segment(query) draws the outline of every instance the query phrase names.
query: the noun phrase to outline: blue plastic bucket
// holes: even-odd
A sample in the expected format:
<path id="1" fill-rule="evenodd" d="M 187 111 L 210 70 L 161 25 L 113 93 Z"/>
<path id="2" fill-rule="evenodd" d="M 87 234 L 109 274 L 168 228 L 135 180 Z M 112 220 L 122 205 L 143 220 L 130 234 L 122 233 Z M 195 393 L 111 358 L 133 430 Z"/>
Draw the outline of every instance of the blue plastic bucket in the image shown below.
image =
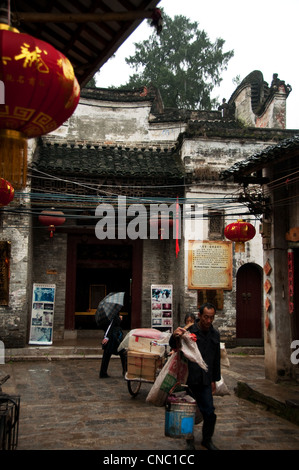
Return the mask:
<path id="1" fill-rule="evenodd" d="M 195 422 L 196 404 L 181 402 L 177 403 L 167 403 L 166 407 L 165 416 L 165 435 L 170 437 L 177 438 L 182 438 L 191 439 L 193 436 L 194 424 Z"/>

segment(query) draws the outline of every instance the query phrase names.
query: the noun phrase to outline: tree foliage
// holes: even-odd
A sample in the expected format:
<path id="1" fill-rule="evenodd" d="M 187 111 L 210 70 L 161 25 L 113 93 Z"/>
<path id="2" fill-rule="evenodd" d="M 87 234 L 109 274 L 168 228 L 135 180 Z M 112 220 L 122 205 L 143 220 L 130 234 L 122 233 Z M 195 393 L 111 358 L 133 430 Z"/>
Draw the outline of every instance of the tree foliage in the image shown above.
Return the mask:
<path id="1" fill-rule="evenodd" d="M 159 36 L 154 31 L 148 39 L 135 44 L 135 54 L 126 59 L 127 64 L 134 68 L 136 73 L 130 76 L 127 83 L 117 88 L 138 88 L 144 86 L 154 85 L 159 89 L 165 106 L 189 109 L 202 109 L 209 110 L 216 106 L 216 100 L 209 98 L 214 87 L 219 85 L 222 80 L 221 74 L 227 67 L 228 62 L 234 55 L 233 51 L 223 52 L 224 40 L 219 38 L 212 44 L 206 32 L 198 28 L 198 24 L 181 15 L 171 18 L 163 12 L 163 27 Z"/>

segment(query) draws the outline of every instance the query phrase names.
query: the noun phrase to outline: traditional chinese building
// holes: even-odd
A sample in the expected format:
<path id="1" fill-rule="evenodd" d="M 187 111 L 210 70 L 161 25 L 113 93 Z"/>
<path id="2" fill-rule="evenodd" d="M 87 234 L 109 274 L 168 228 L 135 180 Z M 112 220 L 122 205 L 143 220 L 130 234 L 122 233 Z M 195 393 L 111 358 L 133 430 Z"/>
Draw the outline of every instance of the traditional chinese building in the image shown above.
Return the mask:
<path id="1" fill-rule="evenodd" d="M 39 286 L 55 286 L 55 300 L 52 331 L 52 341 L 98 333 L 94 320 L 94 310 L 100 297 L 113 290 L 125 292 L 124 329 L 157 326 L 168 328 L 182 323 L 185 313 L 194 312 L 203 301 L 212 300 L 217 306 L 217 325 L 224 341 L 230 345 L 242 344 L 263 345 L 264 322 L 262 238 L 259 233 L 261 209 L 266 202 L 258 184 L 248 193 L 246 182 L 241 188 L 236 182 L 220 180 L 219 176 L 224 170 L 275 143 L 295 135 L 296 131 L 285 129 L 285 102 L 290 90 L 282 80 L 268 87 L 260 72 L 254 72 L 243 81 L 228 102 L 224 102 L 219 110 L 209 112 L 165 109 L 158 90 L 153 87 L 130 91 L 83 89 L 78 107 L 70 119 L 56 131 L 32 143 L 29 158 L 28 182 L 26 190 L 18 192 L 13 203 L 2 211 L 3 240 L 11 242 L 9 301 L 0 311 L 2 337 L 8 347 L 24 346 L 30 340 L 33 306 L 33 288 Z M 256 236 L 245 244 L 245 252 L 236 253 L 234 244 L 224 237 L 225 226 L 241 217 L 256 227 Z M 161 227 L 159 219 L 150 220 L 150 207 L 163 203 L 171 209 L 168 227 Z M 162 302 L 158 313 L 153 310 L 152 286 L 171 288 L 171 300 Z M 105 216 L 103 206 L 115 217 L 115 231 L 105 238 L 95 234 Z M 41 222 L 40 213 L 54 209 L 64 214 L 55 214 L 53 235 Z M 183 215 L 180 239 L 175 229 L 175 211 L 178 207 Z M 136 224 L 137 209 L 143 214 L 138 223 L 147 230 L 141 236 L 131 236 L 139 230 Z M 204 260 L 194 257 L 194 247 L 204 249 Z M 153 224 L 159 225 L 156 237 L 150 237 Z M 229 249 L 229 265 L 224 263 Z M 194 240 L 202 244 L 193 246 Z"/>

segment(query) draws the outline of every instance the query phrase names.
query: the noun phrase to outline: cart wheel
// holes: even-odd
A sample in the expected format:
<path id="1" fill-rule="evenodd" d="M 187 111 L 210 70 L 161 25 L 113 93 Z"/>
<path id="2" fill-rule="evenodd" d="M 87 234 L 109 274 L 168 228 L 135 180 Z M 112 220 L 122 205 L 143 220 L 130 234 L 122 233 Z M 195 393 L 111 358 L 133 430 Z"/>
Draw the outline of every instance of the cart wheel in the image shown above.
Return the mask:
<path id="1" fill-rule="evenodd" d="M 134 397 L 136 397 L 138 395 L 141 385 L 141 381 L 132 381 L 128 380 L 127 382 L 128 388 L 129 393 Z"/>

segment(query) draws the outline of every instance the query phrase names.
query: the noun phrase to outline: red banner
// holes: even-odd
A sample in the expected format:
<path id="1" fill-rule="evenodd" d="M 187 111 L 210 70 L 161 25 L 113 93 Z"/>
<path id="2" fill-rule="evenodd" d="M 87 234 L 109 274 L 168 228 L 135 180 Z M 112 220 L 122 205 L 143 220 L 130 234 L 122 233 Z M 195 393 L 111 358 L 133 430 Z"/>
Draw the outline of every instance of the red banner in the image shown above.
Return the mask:
<path id="1" fill-rule="evenodd" d="M 289 249 L 288 252 L 288 288 L 289 308 L 289 312 L 291 315 L 294 311 L 294 255 L 293 250 Z"/>

